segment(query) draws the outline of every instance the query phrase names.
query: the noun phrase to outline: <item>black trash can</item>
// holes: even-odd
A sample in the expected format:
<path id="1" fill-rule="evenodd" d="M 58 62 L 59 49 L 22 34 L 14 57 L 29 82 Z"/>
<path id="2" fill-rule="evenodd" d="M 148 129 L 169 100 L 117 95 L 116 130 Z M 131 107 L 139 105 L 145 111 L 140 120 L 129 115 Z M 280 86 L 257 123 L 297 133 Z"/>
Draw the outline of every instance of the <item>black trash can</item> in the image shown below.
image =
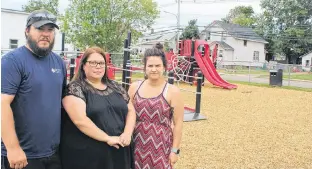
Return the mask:
<path id="1" fill-rule="evenodd" d="M 270 70 L 270 82 L 269 82 L 271 86 L 282 86 L 283 76 L 283 70 L 281 69 L 277 69 L 279 70 Z"/>

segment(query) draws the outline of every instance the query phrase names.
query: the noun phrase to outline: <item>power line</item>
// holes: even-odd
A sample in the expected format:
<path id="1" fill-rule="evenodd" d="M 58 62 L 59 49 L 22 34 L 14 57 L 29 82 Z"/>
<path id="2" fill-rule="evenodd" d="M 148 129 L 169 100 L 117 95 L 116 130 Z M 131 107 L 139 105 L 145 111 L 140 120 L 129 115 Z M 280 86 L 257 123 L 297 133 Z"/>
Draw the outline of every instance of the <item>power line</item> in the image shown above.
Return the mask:
<path id="1" fill-rule="evenodd" d="M 159 8 L 164 8 L 169 6 L 176 5 L 176 3 L 169 3 L 167 4 L 159 5 Z"/>
<path id="2" fill-rule="evenodd" d="M 304 27 L 312 28 L 312 22 L 311 25 L 298 25 L 284 26 L 282 27 L 289 28 L 296 28 L 299 27 L 297 28 L 301 27 L 306 28 Z M 212 23 L 205 25 L 197 25 L 197 27 L 201 27 L 212 28 L 221 28 L 218 26 L 208 26 Z M 241 26 L 243 28 L 249 28 L 251 27 Z M 189 25 L 185 25 L 183 26 L 187 26 Z M 278 27 L 280 26 L 276 26 L 274 27 Z M 233 24 L 236 25 L 238 24 Z"/>
<path id="3" fill-rule="evenodd" d="M 207 4 L 216 3 L 220 3 L 235 2 L 249 3 L 256 2 L 260 2 L 260 0 L 181 0 L 181 3 L 190 3 L 197 4 L 195 3 L 199 4 L 203 3 Z M 175 5 L 176 3 L 177 5 L 177 0 L 176 1 Z"/>
<path id="4" fill-rule="evenodd" d="M 283 31 L 287 31 L 287 29 L 295 28 L 297 28 L 302 31 L 309 31 L 311 29 L 312 32 L 312 25 L 310 26 L 306 25 L 308 26 L 298 26 L 298 27 L 294 25 L 295 26 L 286 27 L 288 28 L 284 30 L 280 30 Z M 225 31 L 227 30 L 220 31 L 222 30 L 218 31 L 213 31 L 204 29 L 204 30 L 200 31 L 203 32 L 207 32 L 224 33 L 230 32 L 233 33 L 242 33 L 240 32 L 245 31 L 245 33 L 250 33 L 250 32 L 246 32 L 246 30 L 242 29 L 242 31 Z M 154 30 L 160 29 L 164 29 L 158 32 L 161 32 L 167 30 L 178 29 L 177 26 L 168 26 L 164 27 L 154 28 Z M 181 29 L 185 29 L 188 25 L 181 25 L 180 27 Z M 251 33 L 255 32 L 255 29 L 250 28 L 250 31 L 252 31 Z M 208 26 L 196 26 L 198 27 L 202 27 L 207 28 L 207 27 Z M 218 28 L 216 27 L 208 27 L 209 28 Z M 273 33 L 276 34 L 280 34 L 278 33 Z M 276 30 L 278 30 L 277 28 Z"/>
<path id="5" fill-rule="evenodd" d="M 177 28 L 173 28 L 171 29 L 167 29 L 159 31 L 153 32 L 152 34 L 148 34 L 148 36 L 153 36 L 154 35 L 167 33 L 169 31 L 177 31 Z"/>
<path id="6" fill-rule="evenodd" d="M 177 28 L 176 24 L 175 26 L 171 26 L 161 27 L 153 28 L 154 30 L 168 28 Z"/>
<path id="7" fill-rule="evenodd" d="M 220 3 L 235 2 L 248 3 L 259 2 L 259 0 L 209 0 L 211 1 L 203 0 L 185 0 L 181 1 L 181 3 L 186 4 L 191 4 L 189 3 L 196 4 L 211 4 Z"/>
<path id="8" fill-rule="evenodd" d="M 312 28 L 312 25 L 292 25 L 294 26 L 289 26 L 285 27 L 287 26 L 283 27 L 286 29 L 295 28 L 306 28 L 308 29 L 304 29 L 307 30 L 309 29 L 307 28 Z M 208 26 L 210 23 L 206 25 L 198 25 L 195 27 L 202 28 L 218 28 L 216 27 L 212 27 Z M 180 25 L 180 28 L 185 28 L 190 25 Z M 247 28 L 254 29 L 256 28 L 244 27 L 242 28 Z M 167 26 L 170 27 L 175 27 L 173 26 Z M 167 27 L 163 27 L 161 28 L 165 28 Z M 275 26 L 278 27 L 280 26 Z"/>
<path id="9" fill-rule="evenodd" d="M 245 39 L 243 38 L 249 39 L 260 38 L 258 37 L 265 39 L 274 39 L 293 40 L 312 40 L 312 35 L 310 36 L 299 37 L 294 35 L 280 34 L 276 34 L 274 33 L 270 34 L 266 34 L 262 36 L 259 35 L 254 33 L 255 32 L 244 32 L 246 33 L 239 32 L 223 33 L 220 31 L 216 31 L 214 32 L 210 32 L 210 36 L 214 36 L 226 38 L 229 37 L 234 37 Z M 154 32 L 156 33 L 146 35 L 147 37 L 150 36 L 157 36 L 157 35 L 161 36 L 165 34 L 173 33 L 177 33 L 175 29 L 171 29 L 169 30 L 165 30 L 161 32 Z M 201 35 L 205 37 L 203 34 Z"/>
<path id="10" fill-rule="evenodd" d="M 273 38 L 277 39 L 290 40 L 312 40 L 312 36 L 297 37 L 285 36 L 271 36 L 274 37 L 270 39 L 275 39 Z M 250 38 L 251 39 L 257 37 L 253 35 L 249 35 L 243 34 L 241 35 L 240 35 L 236 38 L 242 38 L 242 39 L 246 38 L 246 40 Z M 211 34 L 211 36 L 223 37 L 227 38 L 225 37 L 234 37 L 234 38 L 237 36 L 233 35 L 227 35 L 215 34 Z M 268 36 L 258 36 L 265 39 L 266 37 L 270 37 Z"/>
<path id="11" fill-rule="evenodd" d="M 240 38 L 248 40 L 254 40 L 256 41 L 260 39 L 254 39 L 256 36 L 256 38 L 260 37 L 264 39 L 269 38 L 269 39 L 273 39 L 290 40 L 312 40 L 312 36 L 297 37 L 285 36 L 286 35 L 282 36 L 278 35 L 272 36 L 274 35 L 268 36 L 269 35 L 263 36 L 259 36 L 244 34 L 236 35 L 225 35 L 213 33 L 212 32 L 211 36 L 215 37 L 228 38 L 226 37 Z M 166 34 L 172 33 L 176 33 L 176 31 L 167 31 Z M 150 34 L 156 36 L 162 34 Z"/>
<path id="12" fill-rule="evenodd" d="M 231 35 L 249 36 L 253 36 L 257 35 L 261 37 L 260 35 L 253 30 L 249 31 L 251 32 L 235 31 L 229 31 L 223 30 L 225 31 L 219 30 L 221 31 L 214 31 L 204 30 L 199 33 L 201 34 L 219 34 L 225 36 L 228 34 Z M 153 34 L 146 33 L 150 36 L 153 35 L 157 35 L 166 33 L 167 34 L 169 32 L 176 31 L 178 28 L 176 26 L 173 26 L 169 27 L 164 27 L 160 28 L 163 30 L 153 32 Z M 297 36 L 295 35 L 288 34 L 284 32 L 280 32 L 282 33 L 264 33 L 265 36 L 283 36 L 287 37 L 292 36 Z M 307 28 L 306 30 L 308 30 Z"/>

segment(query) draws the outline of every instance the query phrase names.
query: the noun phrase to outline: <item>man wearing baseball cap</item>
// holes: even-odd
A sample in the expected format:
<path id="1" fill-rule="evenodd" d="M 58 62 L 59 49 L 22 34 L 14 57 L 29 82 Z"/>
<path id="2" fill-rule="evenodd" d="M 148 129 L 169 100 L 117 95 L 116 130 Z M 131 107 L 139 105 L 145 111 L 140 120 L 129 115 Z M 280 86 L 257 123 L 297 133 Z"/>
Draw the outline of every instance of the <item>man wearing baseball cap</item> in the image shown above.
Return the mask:
<path id="1" fill-rule="evenodd" d="M 60 140 L 61 112 L 61 104 L 62 94 L 66 84 L 66 70 L 65 65 L 61 57 L 52 52 L 55 36 L 55 28 L 59 29 L 56 17 L 47 10 L 36 10 L 29 15 L 26 22 L 25 35 L 28 43 L 8 53 L 1 58 L 1 95 L 2 99 L 1 104 L 2 108 L 1 135 L 2 139 L 1 144 L 1 159 L 2 169 L 7 169 L 12 168 L 19 169 L 23 168 L 30 169 L 61 169 L 61 165 L 58 153 L 58 149 Z"/>

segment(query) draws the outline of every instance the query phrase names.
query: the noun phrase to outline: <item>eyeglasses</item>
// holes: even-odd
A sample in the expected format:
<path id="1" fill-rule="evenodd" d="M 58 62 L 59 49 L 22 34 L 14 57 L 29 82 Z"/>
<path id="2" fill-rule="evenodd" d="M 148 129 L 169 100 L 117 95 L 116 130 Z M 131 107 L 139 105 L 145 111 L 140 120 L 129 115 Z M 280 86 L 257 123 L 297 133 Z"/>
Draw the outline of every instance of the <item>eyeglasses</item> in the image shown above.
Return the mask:
<path id="1" fill-rule="evenodd" d="M 91 67 L 96 67 L 98 64 L 101 68 L 105 67 L 105 62 L 103 61 L 104 62 L 91 61 L 87 61 L 87 64 L 88 62 Z"/>
<path id="2" fill-rule="evenodd" d="M 28 19 L 27 23 L 29 23 L 31 21 L 36 22 L 42 20 L 44 18 L 53 22 L 56 22 L 57 19 L 56 16 L 52 15 L 54 14 L 44 13 L 39 13 L 35 14 Z"/>

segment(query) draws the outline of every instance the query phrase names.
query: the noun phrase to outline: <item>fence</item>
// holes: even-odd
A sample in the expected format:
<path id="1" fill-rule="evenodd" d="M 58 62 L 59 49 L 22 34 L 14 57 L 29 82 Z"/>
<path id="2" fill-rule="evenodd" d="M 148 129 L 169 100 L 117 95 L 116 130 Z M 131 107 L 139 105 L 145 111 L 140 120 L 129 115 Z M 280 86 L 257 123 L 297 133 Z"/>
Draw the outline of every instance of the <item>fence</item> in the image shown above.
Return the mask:
<path id="1" fill-rule="evenodd" d="M 111 59 L 112 63 L 116 66 L 122 66 L 123 64 L 123 53 L 111 53 Z M 132 55 L 131 53 L 130 57 L 131 65 L 133 66 L 137 66 L 141 67 L 142 65 L 142 56 L 138 55 Z"/>
<path id="2" fill-rule="evenodd" d="M 259 62 L 237 61 L 221 61 L 223 60 L 217 62 L 217 70 L 222 77 L 226 80 L 239 81 L 243 81 L 251 83 L 260 83 L 269 84 L 270 70 L 274 70 L 283 69 L 283 86 L 294 86 L 308 88 L 312 88 L 312 65 L 308 66 L 289 64 L 282 64 L 275 62 Z M 124 53 L 111 53 L 111 60 L 114 65 L 118 67 L 122 67 L 123 63 Z M 131 54 L 130 58 L 132 66 L 137 67 L 142 67 L 142 56 L 138 55 L 133 55 Z M 68 66 L 70 61 L 69 58 L 74 58 L 81 52 L 69 52 L 63 51 L 66 53 L 67 59 L 64 59 Z M 12 50 L 10 49 L 1 49 L 1 56 L 2 56 Z M 61 55 L 62 51 L 53 51 Z"/>
<path id="3" fill-rule="evenodd" d="M 243 81 L 248 82 L 269 84 L 270 70 L 274 70 L 283 69 L 283 86 L 292 86 L 305 87 L 312 88 L 312 66 L 307 66 L 291 64 L 282 64 L 275 62 L 258 62 L 236 61 L 217 61 L 217 70 L 225 80 Z M 300 85 L 294 85 L 298 83 Z"/>

